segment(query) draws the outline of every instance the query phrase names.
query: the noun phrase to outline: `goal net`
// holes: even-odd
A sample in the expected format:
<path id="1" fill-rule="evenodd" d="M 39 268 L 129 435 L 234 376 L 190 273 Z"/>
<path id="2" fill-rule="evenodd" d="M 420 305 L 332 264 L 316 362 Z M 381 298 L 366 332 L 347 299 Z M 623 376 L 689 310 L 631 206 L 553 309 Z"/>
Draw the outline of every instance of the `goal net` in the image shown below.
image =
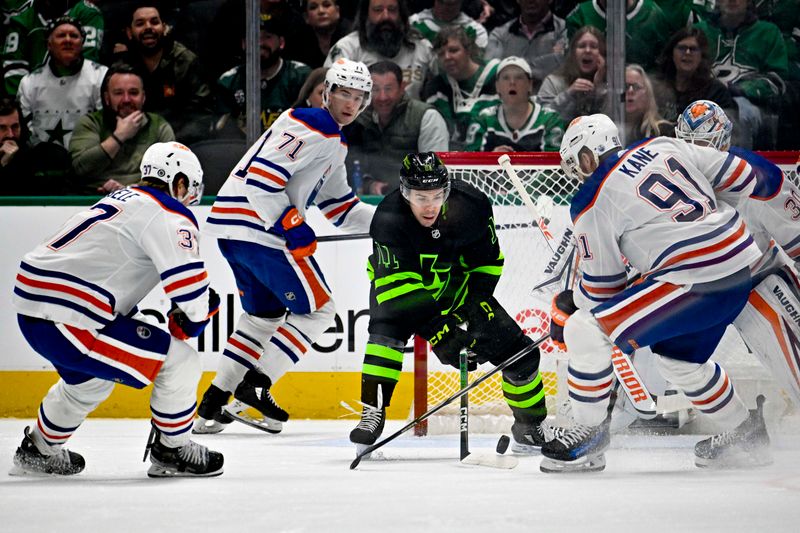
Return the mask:
<path id="1" fill-rule="evenodd" d="M 442 153 L 442 158 L 454 178 L 470 183 L 485 193 L 493 203 L 497 233 L 505 259 L 503 274 L 495 292 L 497 299 L 533 340 L 549 332 L 549 312 L 552 295 L 561 288 L 556 284 L 534 291 L 536 285 L 551 277 L 565 251 L 559 242 L 570 226 L 569 203 L 579 185 L 562 174 L 557 153 L 511 153 L 511 161 L 527 192 L 536 205 L 553 239 L 548 243 L 523 200 L 497 162 L 498 153 Z M 789 408 L 783 395 L 768 373 L 749 352 L 731 327 L 713 357 L 723 364 L 744 398 L 753 399 L 757 393 L 767 394 L 773 418 Z M 458 370 L 441 364 L 424 343 L 418 340 L 415 344 L 414 418 L 460 389 Z M 509 432 L 513 419 L 501 392 L 501 377 L 498 373 L 469 393 L 470 432 Z M 567 407 L 566 392 L 566 355 L 548 340 L 542 344 L 540 369 L 544 385 L 549 414 L 554 416 Z M 455 401 L 415 429 L 417 434 L 458 432 L 459 404 Z M 787 177 L 798 184 L 798 154 L 794 152 L 766 152 L 766 156 L 781 167 Z M 470 374 L 470 381 L 477 379 L 491 367 L 488 363 Z M 664 391 L 653 390 L 656 395 Z"/>

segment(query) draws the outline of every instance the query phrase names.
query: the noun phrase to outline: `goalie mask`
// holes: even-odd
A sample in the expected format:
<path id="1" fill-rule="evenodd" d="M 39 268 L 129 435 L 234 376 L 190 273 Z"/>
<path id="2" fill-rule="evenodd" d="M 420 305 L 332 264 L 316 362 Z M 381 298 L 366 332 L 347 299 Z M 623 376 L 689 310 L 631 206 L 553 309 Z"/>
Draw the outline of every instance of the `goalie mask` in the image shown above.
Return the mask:
<path id="1" fill-rule="evenodd" d="M 201 164 L 193 152 L 183 144 L 176 142 L 164 142 L 151 145 L 143 155 L 140 167 L 142 178 L 148 178 L 162 181 L 168 185 L 169 194 L 184 205 L 197 205 L 201 201 L 204 186 L 202 181 L 203 175 Z M 175 187 L 179 175 L 184 175 L 187 179 L 186 185 L 187 191 L 183 197 L 177 197 Z"/>
<path id="2" fill-rule="evenodd" d="M 572 121 L 563 136 L 560 148 L 561 162 L 562 169 L 568 177 L 583 181 L 598 167 L 601 156 L 612 150 L 621 148 L 618 129 L 614 123 L 608 116 L 601 114 L 596 114 L 577 118 Z M 592 169 L 582 167 L 580 156 L 587 153 L 594 163 Z"/>
<path id="3" fill-rule="evenodd" d="M 690 143 L 713 147 L 721 151 L 727 151 L 730 146 L 730 142 L 733 126 L 723 109 L 717 104 L 709 100 L 699 100 L 690 104 L 679 116 L 675 129 L 676 137 Z"/>
<path id="4" fill-rule="evenodd" d="M 373 83 L 369 71 L 364 63 L 350 60 L 346 58 L 340 58 L 331 65 L 326 74 L 324 83 L 323 100 L 324 106 L 328 108 L 331 93 L 335 88 L 340 87 L 349 88 L 365 92 L 359 109 L 359 113 L 365 109 L 371 102 L 371 92 Z"/>
<path id="5" fill-rule="evenodd" d="M 433 151 L 423 153 L 410 153 L 404 158 L 400 172 L 400 186 L 403 197 L 408 201 L 410 190 L 431 190 L 444 189 L 444 197 L 442 201 L 446 201 L 450 191 L 450 181 L 449 172 L 439 157 Z"/>

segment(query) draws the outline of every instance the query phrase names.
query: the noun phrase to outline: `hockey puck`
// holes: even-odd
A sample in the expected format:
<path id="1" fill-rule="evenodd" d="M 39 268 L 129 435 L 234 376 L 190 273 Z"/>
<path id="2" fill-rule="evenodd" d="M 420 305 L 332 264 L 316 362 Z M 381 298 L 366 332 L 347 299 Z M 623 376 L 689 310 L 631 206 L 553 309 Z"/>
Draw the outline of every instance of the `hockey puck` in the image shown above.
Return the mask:
<path id="1" fill-rule="evenodd" d="M 501 455 L 506 452 L 510 443 L 510 438 L 506 435 L 502 435 L 499 439 L 496 446 L 496 452 Z"/>

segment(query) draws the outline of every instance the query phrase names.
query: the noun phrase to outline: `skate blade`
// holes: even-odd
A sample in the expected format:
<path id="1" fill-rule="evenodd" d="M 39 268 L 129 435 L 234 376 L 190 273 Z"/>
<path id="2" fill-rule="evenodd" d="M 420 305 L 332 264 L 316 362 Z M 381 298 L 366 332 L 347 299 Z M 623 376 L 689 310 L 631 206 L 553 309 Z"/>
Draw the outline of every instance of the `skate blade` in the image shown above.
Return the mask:
<path id="1" fill-rule="evenodd" d="M 744 469 L 764 467 L 773 464 L 774 460 L 770 450 L 765 450 L 756 452 L 742 452 L 717 459 L 711 459 L 695 456 L 695 465 L 700 468 L 712 470 L 739 469 Z"/>
<path id="2" fill-rule="evenodd" d="M 510 448 L 512 453 L 518 455 L 540 455 L 541 451 L 541 447 L 539 446 L 530 445 L 517 442 L 513 437 L 511 440 L 511 446 Z"/>
<path id="3" fill-rule="evenodd" d="M 482 466 L 501 469 L 514 469 L 518 464 L 518 459 L 514 457 L 510 456 L 487 453 L 471 453 L 459 462 L 464 465 L 475 466 Z"/>
<path id="4" fill-rule="evenodd" d="M 210 420 L 199 418 L 195 420 L 192 431 L 193 434 L 216 434 L 221 432 L 225 429 L 226 425 L 214 420 Z"/>
<path id="5" fill-rule="evenodd" d="M 546 473 L 583 473 L 604 471 L 606 464 L 605 457 L 603 453 L 591 456 L 585 456 L 574 461 L 564 461 L 543 457 L 540 466 L 540 471 Z"/>
<path id="6" fill-rule="evenodd" d="M 357 457 L 359 455 L 371 445 L 356 443 L 356 452 Z M 361 457 L 361 460 L 370 460 L 372 456 L 372 452 L 367 454 Z"/>
<path id="7" fill-rule="evenodd" d="M 175 469 L 153 464 L 148 470 L 147 475 L 151 478 L 172 478 L 195 477 L 215 477 L 221 475 L 223 472 L 223 467 L 215 471 L 201 474 L 179 471 Z"/>
<path id="8" fill-rule="evenodd" d="M 32 477 L 46 478 L 61 477 L 67 477 L 75 474 L 61 474 L 47 473 L 40 471 L 31 469 L 27 469 L 19 465 L 15 464 L 9 469 L 8 474 L 9 476 Z"/>
<path id="9" fill-rule="evenodd" d="M 265 417 L 261 418 L 257 418 L 250 416 L 246 411 L 252 407 L 240 401 L 236 400 L 223 408 L 223 412 L 232 419 L 249 426 L 271 434 L 279 434 L 282 430 L 282 422 Z"/>

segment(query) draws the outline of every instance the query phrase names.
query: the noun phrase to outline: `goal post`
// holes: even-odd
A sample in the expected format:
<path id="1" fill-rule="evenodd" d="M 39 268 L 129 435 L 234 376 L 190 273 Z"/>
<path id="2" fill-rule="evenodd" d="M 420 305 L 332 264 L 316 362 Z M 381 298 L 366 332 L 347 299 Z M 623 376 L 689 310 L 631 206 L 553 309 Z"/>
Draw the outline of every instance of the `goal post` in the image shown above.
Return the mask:
<path id="1" fill-rule="evenodd" d="M 555 266 L 554 254 L 537 227 L 529 209 L 498 162 L 499 153 L 467 153 L 451 152 L 439 154 L 453 178 L 467 182 L 485 193 L 492 202 L 500 247 L 505 257 L 504 270 L 495 292 L 496 298 L 531 338 L 537 338 L 549 330 L 550 299 L 557 287 L 535 293 L 531 290 L 537 283 L 545 279 Z M 561 237 L 570 227 L 569 204 L 579 184 L 565 177 L 560 167 L 560 156 L 556 153 L 510 153 L 511 163 L 540 214 L 545 219 L 557 247 Z M 415 354 L 414 413 L 421 413 L 458 390 L 459 378 L 458 371 L 439 362 L 422 339 L 415 339 Z M 776 389 L 776 385 L 731 328 L 714 357 L 725 366 L 737 386 L 746 395 L 755 390 Z M 508 432 L 513 421 L 510 410 L 503 399 L 500 376 L 497 375 L 470 393 L 470 430 L 477 432 Z M 549 414 L 555 415 L 560 403 L 565 402 L 566 368 L 566 355 L 548 340 L 541 347 L 541 370 Z M 415 428 L 415 434 L 436 433 L 454 433 L 458 431 L 458 406 L 451 406 L 429 420 L 426 428 Z M 787 178 L 798 184 L 798 152 L 759 152 L 780 167 Z M 781 391 L 772 390 L 773 403 L 782 404 Z M 471 381 L 482 375 L 480 368 L 469 376 Z"/>

